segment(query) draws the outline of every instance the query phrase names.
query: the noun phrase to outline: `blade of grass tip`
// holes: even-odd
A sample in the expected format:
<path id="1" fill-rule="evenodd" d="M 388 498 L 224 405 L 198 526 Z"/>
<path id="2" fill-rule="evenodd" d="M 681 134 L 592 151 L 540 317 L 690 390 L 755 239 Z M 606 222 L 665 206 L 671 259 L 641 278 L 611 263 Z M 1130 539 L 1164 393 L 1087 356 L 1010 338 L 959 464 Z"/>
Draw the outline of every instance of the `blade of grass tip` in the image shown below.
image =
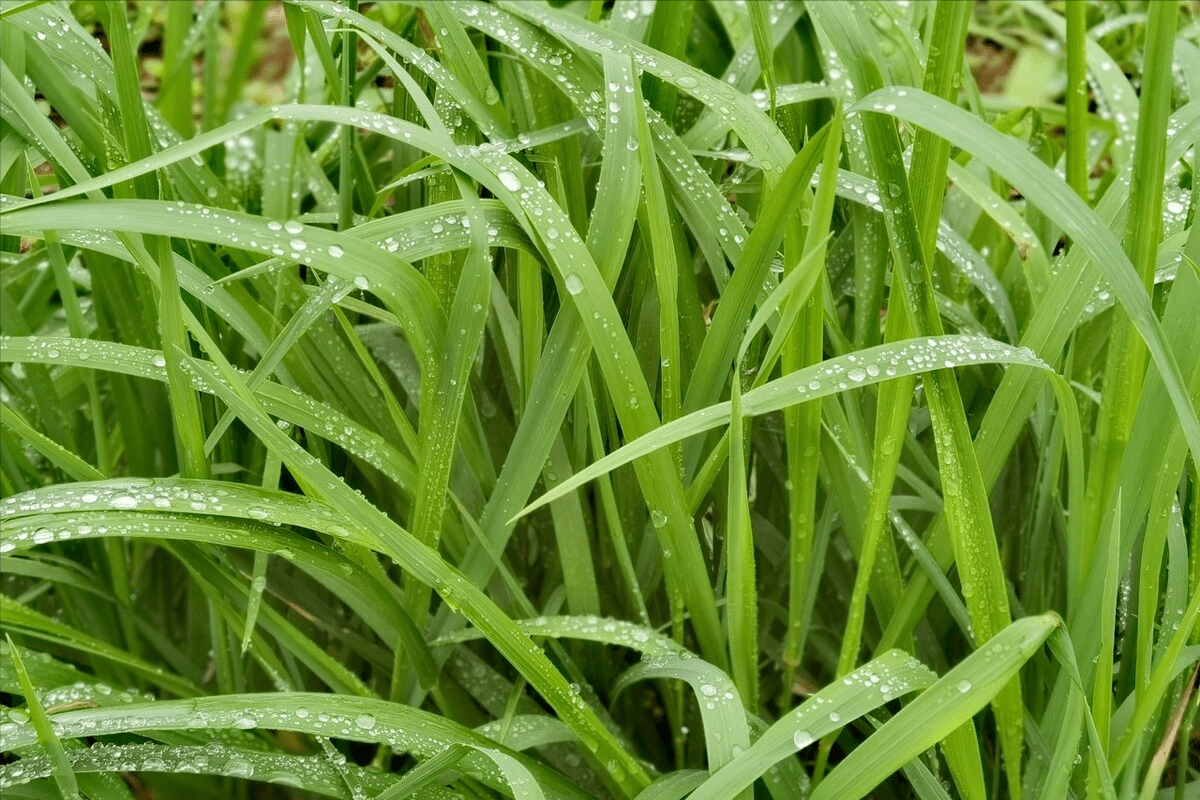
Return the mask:
<path id="1" fill-rule="evenodd" d="M 964 596 L 971 614 L 975 641 L 982 645 L 1010 622 L 1007 588 L 992 519 L 988 495 L 977 460 L 958 385 L 951 370 L 935 370 L 925 377 L 947 517 Z M 931 282 L 930 265 L 918 226 L 928 221 L 918 217 L 912 205 L 909 180 L 903 169 L 902 150 L 894 121 L 869 112 L 863 122 L 864 135 L 885 210 L 884 216 L 896 268 L 904 287 L 904 300 L 916 335 L 939 335 L 943 330 Z M 843 57 L 856 85 L 865 93 L 882 87 L 882 76 L 862 44 L 862 33 L 848 9 L 833 5 L 812 7 L 809 11 Z M 995 706 L 1010 794 L 1020 800 L 1023 711 L 1020 683 L 1015 681 L 997 696 Z M 936 205 L 929 217 L 936 220 Z"/>
<path id="2" fill-rule="evenodd" d="M 80 800 L 78 782 L 61 742 L 56 734 L 48 716 L 39 699 L 27 672 L 20 654 L 11 637 L 6 634 L 10 656 L 36 732 L 38 740 L 45 749 L 51 761 L 53 778 L 64 800 Z"/>
<path id="3" fill-rule="evenodd" d="M 749 432 L 741 413 L 741 370 L 739 365 L 735 370 L 731 388 L 729 448 L 728 498 L 726 542 L 728 563 L 727 588 L 727 627 L 732 675 L 746 708 L 753 713 L 758 713 L 758 640 L 757 593 L 753 535 L 748 500 L 744 444 Z"/>
<path id="4" fill-rule="evenodd" d="M 1145 54 L 1130 191 L 1130 208 L 1126 223 L 1124 247 L 1141 285 L 1144 296 L 1152 291 L 1159 242 L 1161 238 L 1166 139 L 1173 87 L 1173 47 L 1178 5 L 1174 0 L 1165 0 L 1148 7 Z M 1094 451 L 1089 469 L 1084 531 L 1087 537 L 1082 555 L 1085 563 L 1090 562 L 1092 548 L 1102 528 L 1101 522 L 1111 504 L 1123 454 L 1128 445 L 1146 370 L 1147 348 L 1132 320 L 1133 312 L 1123 303 L 1108 345 L 1104 371 L 1104 389 L 1097 418 Z M 1193 452 L 1200 442 L 1192 438 Z"/>
<path id="5" fill-rule="evenodd" d="M 1088 693 L 1083 684 L 1075 654 L 1075 647 L 1068 632 L 1065 627 L 1061 627 L 1050 636 L 1047 642 L 1048 647 L 1062 667 L 1066 677 L 1072 684 L 1073 691 L 1082 712 L 1079 716 L 1084 721 L 1084 728 L 1088 737 L 1090 761 L 1100 779 L 1098 786 L 1107 800 L 1115 800 L 1112 775 L 1108 764 L 1104 757 L 1106 749 L 1099 737 L 1092 716 L 1088 711 L 1086 698 Z M 1066 783 L 1070 773 L 1074 766 L 1074 754 L 1062 782 Z"/>
<path id="6" fill-rule="evenodd" d="M 269 556 L 265 551 L 255 551 L 251 579 L 251 588 L 247 603 L 241 646 L 241 655 L 245 656 L 251 640 L 266 584 L 266 574 Z M 267 489 L 277 489 L 280 478 L 282 463 L 275 453 L 268 451 L 265 460 L 261 485 Z"/>

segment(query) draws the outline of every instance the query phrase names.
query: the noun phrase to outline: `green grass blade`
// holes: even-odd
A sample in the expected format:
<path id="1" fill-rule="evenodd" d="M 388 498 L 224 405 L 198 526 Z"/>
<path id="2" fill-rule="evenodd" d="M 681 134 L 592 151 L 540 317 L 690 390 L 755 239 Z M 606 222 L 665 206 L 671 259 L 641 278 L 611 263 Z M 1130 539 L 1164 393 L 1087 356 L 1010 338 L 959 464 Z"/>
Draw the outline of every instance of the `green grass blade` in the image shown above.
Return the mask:
<path id="1" fill-rule="evenodd" d="M 28 708 L 38 740 L 48 753 L 54 780 L 62 796 L 67 800 L 80 797 L 78 782 L 61 743 L 39 699 L 19 653 L 11 638 L 8 636 L 9 654 Z"/>
<path id="2" fill-rule="evenodd" d="M 1009 684 L 1019 668 L 1035 653 L 1062 622 L 1053 614 L 1016 620 L 943 676 L 839 764 L 813 792 L 812 799 L 863 797 L 889 774 L 946 736 L 990 702 Z"/>

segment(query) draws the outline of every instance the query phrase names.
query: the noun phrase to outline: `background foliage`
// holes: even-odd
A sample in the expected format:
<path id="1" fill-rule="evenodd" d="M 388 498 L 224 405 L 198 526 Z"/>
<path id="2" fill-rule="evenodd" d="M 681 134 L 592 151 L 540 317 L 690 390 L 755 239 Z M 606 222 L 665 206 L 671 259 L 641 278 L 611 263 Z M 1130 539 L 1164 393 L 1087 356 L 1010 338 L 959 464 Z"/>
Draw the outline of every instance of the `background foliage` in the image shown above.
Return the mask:
<path id="1" fill-rule="evenodd" d="M 1200 74 L 1194 2 L 642 2 L 51 2 L 0 3 L 0 474 L 1 506 L 0 787 L 11 798 L 696 798 L 1181 798 L 1196 795 L 1200 443 L 1200 238 L 1195 223 Z"/>

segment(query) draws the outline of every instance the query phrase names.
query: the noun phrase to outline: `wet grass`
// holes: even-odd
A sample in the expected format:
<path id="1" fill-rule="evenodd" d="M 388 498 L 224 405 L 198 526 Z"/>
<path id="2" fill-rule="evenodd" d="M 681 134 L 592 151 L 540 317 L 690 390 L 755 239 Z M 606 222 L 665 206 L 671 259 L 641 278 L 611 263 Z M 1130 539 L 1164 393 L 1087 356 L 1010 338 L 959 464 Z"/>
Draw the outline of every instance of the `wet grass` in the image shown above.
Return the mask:
<path id="1" fill-rule="evenodd" d="M 1194 793 L 1200 598 L 1196 453 L 1200 453 L 1200 237 L 1195 227 L 1200 51 L 1190 3 L 1019 3 L 431 2 L 395 4 L 301 0 L 285 3 L 0 3 L 1 560 L 0 787 L 16 798 L 645 798 L 1111 798 L 1179 800 Z"/>

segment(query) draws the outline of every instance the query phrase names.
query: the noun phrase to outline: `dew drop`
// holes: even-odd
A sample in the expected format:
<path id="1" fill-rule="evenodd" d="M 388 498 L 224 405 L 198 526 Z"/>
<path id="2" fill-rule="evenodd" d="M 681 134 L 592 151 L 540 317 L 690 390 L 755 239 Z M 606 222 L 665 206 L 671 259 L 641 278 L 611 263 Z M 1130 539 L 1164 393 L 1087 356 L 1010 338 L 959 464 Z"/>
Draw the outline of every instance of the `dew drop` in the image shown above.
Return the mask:
<path id="1" fill-rule="evenodd" d="M 517 191 L 521 186 L 520 180 L 513 172 L 505 170 L 498 173 L 498 178 L 505 187 L 511 191 Z"/>

